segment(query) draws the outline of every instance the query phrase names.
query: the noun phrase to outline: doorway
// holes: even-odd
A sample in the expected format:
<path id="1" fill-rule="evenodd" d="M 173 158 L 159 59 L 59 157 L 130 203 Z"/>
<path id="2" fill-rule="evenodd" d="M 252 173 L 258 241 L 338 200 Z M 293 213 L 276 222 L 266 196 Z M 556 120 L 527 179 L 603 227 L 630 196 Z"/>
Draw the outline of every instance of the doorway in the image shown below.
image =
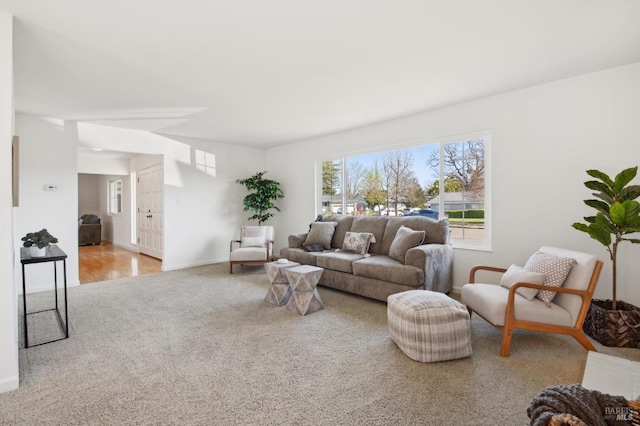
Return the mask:
<path id="1" fill-rule="evenodd" d="M 162 264 L 161 260 L 119 247 L 113 245 L 109 242 L 104 241 L 99 245 L 79 246 L 78 251 L 79 273 L 79 278 L 80 284 L 86 284 L 123 278 L 158 272 L 161 272 Z"/>
<path id="2" fill-rule="evenodd" d="M 137 243 L 139 252 L 162 260 L 163 250 L 163 214 L 164 210 L 163 199 L 163 192 L 164 184 L 162 163 L 150 167 L 138 170 L 137 175 L 136 198 L 137 210 Z"/>

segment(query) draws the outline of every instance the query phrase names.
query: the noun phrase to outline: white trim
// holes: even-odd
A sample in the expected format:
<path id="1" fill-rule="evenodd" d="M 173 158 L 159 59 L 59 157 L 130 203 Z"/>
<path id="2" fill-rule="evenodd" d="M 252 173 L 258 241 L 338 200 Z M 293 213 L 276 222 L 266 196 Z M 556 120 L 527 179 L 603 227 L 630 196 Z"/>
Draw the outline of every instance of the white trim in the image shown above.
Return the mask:
<path id="1" fill-rule="evenodd" d="M 3 378 L 0 382 L 0 393 L 8 392 L 19 388 L 19 376 L 9 376 L 11 377 Z"/>

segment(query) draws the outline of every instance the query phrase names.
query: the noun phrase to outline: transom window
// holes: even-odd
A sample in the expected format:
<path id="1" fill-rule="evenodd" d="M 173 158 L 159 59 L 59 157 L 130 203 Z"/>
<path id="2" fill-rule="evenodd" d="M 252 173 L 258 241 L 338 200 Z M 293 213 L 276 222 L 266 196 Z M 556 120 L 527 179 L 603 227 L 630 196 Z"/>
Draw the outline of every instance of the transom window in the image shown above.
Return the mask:
<path id="1" fill-rule="evenodd" d="M 454 246 L 462 248 L 490 249 L 488 171 L 488 151 L 490 147 L 490 135 L 486 132 L 469 134 L 403 146 L 393 150 L 372 152 L 332 159 L 321 159 L 321 184 L 320 211 L 325 214 L 374 215 L 398 216 L 419 215 L 434 218 L 448 218 Z"/>

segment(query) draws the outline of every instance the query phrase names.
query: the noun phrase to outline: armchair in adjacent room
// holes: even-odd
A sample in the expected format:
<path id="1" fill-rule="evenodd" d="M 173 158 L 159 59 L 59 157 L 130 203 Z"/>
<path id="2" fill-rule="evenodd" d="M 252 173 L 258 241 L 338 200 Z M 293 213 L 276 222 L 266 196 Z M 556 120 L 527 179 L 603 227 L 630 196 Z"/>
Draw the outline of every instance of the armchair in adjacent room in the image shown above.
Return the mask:
<path id="1" fill-rule="evenodd" d="M 232 240 L 230 243 L 229 266 L 229 273 L 233 274 L 233 264 L 264 264 L 273 260 L 273 240 L 274 230 L 272 226 L 242 226 L 239 240 Z"/>
<path id="2" fill-rule="evenodd" d="M 79 224 L 78 245 L 97 245 L 101 244 L 101 227 L 100 218 L 93 214 L 84 214 L 78 219 Z"/>

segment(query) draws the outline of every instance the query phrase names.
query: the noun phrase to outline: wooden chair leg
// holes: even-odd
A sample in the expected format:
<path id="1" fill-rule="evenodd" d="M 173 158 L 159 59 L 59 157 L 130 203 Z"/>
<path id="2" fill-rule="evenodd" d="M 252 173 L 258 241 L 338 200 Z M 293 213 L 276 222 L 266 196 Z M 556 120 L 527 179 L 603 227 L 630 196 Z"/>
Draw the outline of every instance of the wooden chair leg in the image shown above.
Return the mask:
<path id="1" fill-rule="evenodd" d="M 503 335 L 500 354 L 501 357 L 509 357 L 510 355 L 510 347 L 512 336 L 513 329 L 505 329 L 507 328 L 503 329 Z"/>
<path id="2" fill-rule="evenodd" d="M 233 263 L 231 262 L 229 262 L 229 274 L 233 274 Z"/>
<path id="3" fill-rule="evenodd" d="M 597 351 L 591 342 L 587 337 L 582 330 L 577 330 L 573 335 L 573 336 L 586 350 L 597 352 Z"/>

